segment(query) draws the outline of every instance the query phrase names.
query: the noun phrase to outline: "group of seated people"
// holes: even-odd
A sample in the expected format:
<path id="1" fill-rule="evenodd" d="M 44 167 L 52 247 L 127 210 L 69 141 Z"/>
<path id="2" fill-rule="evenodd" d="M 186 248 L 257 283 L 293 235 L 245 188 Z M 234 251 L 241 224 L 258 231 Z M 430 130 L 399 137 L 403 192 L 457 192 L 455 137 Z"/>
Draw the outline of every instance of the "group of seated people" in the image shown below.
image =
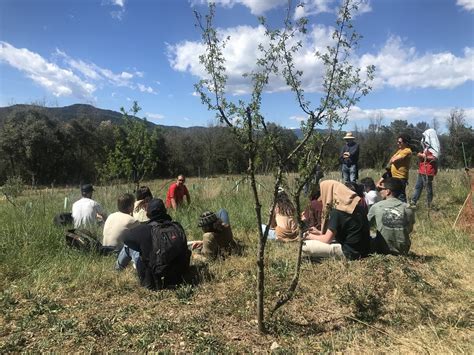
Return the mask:
<path id="1" fill-rule="evenodd" d="M 303 253 L 311 258 L 323 258 L 334 257 L 352 260 L 366 257 L 370 254 L 375 253 L 398 255 L 406 255 L 410 249 L 411 243 L 409 235 L 412 231 L 415 220 L 413 211 L 407 203 L 400 201 L 398 197 L 404 189 L 402 183 L 399 179 L 388 177 L 376 184 L 371 178 L 362 179 L 362 184 L 352 183 L 343 183 L 333 180 L 322 181 L 310 194 L 310 202 L 301 217 L 305 225 L 303 235 L 304 240 Z M 268 238 L 283 242 L 289 242 L 299 240 L 299 230 L 295 215 L 295 208 L 285 191 L 281 189 L 278 193 L 272 221 L 269 227 Z M 375 235 L 370 236 L 370 226 L 372 222 L 376 228 Z M 268 226 L 262 225 L 262 231 Z"/>
<path id="2" fill-rule="evenodd" d="M 309 196 L 309 202 L 301 217 L 304 224 L 303 235 L 303 253 L 312 258 L 327 258 L 332 257 L 353 260 L 366 257 L 372 253 L 406 255 L 410 248 L 410 236 L 414 222 L 414 212 L 407 204 L 397 199 L 404 186 L 398 179 L 389 177 L 378 183 L 377 187 L 371 178 L 362 179 L 362 185 L 351 183 L 344 184 L 334 180 L 324 180 L 314 187 Z M 90 215 L 105 219 L 103 230 L 103 245 L 116 248 L 118 255 L 115 266 L 116 270 L 123 270 L 132 261 L 143 284 L 147 284 L 147 270 L 143 266 L 143 262 L 153 249 L 151 231 L 154 224 L 172 220 L 162 200 L 154 198 L 149 188 L 145 185 L 139 188 L 135 196 L 129 193 L 122 194 L 117 201 L 118 211 L 107 217 L 98 203 L 92 200 L 93 185 L 82 186 L 82 198 L 73 205 L 73 216 L 76 228 L 89 219 L 83 211 L 88 210 Z M 229 255 L 239 250 L 239 246 L 234 239 L 227 211 L 223 208 L 217 212 L 207 211 L 199 216 L 198 226 L 202 228 L 203 233 L 202 240 L 186 242 L 189 249 L 188 264 L 191 251 L 194 259 L 206 261 Z M 286 192 L 280 187 L 277 197 L 270 226 L 263 225 L 262 230 L 268 229 L 268 238 L 282 242 L 300 241 L 300 229 L 295 218 L 295 209 Z M 370 222 L 374 222 L 376 230 L 375 236 L 370 236 Z M 180 229 L 184 232 L 179 223 L 173 221 Z"/>

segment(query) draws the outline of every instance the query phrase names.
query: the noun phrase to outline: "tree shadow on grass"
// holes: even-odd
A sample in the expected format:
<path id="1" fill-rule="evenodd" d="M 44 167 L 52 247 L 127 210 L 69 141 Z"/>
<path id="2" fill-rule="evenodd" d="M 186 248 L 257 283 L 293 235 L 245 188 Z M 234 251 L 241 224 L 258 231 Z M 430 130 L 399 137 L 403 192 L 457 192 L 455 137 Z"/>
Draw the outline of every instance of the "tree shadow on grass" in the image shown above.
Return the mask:
<path id="1" fill-rule="evenodd" d="M 408 254 L 408 258 L 414 261 L 416 261 L 420 263 L 427 263 L 445 260 L 446 258 L 441 256 L 435 255 L 422 255 L 411 252 Z"/>
<path id="2" fill-rule="evenodd" d="M 197 263 L 190 266 L 188 270 L 184 276 L 185 283 L 196 286 L 204 282 L 211 281 L 215 276 L 210 272 L 208 263 Z"/>

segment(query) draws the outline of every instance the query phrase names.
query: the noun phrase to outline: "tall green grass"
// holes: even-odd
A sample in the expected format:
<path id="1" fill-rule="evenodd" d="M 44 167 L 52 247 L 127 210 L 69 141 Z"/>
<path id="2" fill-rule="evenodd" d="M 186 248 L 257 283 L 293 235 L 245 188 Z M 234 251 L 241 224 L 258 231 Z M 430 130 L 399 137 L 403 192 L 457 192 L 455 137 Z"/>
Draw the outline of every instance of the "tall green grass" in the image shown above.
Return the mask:
<path id="1" fill-rule="evenodd" d="M 257 236 L 253 200 L 249 184 L 238 177 L 218 177 L 210 179 L 187 179 L 193 204 L 170 214 L 185 227 L 189 240 L 202 238 L 196 221 L 203 210 L 228 209 L 235 236 L 247 246 L 244 254 L 209 264 L 199 284 L 184 286 L 178 289 L 153 292 L 139 287 L 134 270 L 130 268 L 121 273 L 113 271 L 114 258 L 78 252 L 67 247 L 64 242 L 64 230 L 53 225 L 53 216 L 62 211 L 65 196 L 72 202 L 79 197 L 79 190 L 70 188 L 28 191 L 13 200 L 15 206 L 5 200 L 0 201 L 0 313 L 0 348 L 2 352 L 25 351 L 89 351 L 240 352 L 269 351 L 273 342 L 279 343 L 275 352 L 395 352 L 472 353 L 473 317 L 472 243 L 468 231 L 452 230 L 452 224 L 469 190 L 462 171 L 443 172 L 435 178 L 435 211 L 427 210 L 423 194 L 417 209 L 415 230 L 412 236 L 412 253 L 407 257 L 377 256 L 355 262 L 328 260 L 318 264 L 307 262 L 303 264 L 300 283 L 294 299 L 271 318 L 267 318 L 268 334 L 262 337 L 256 333 L 255 313 L 256 257 Z M 294 271 L 297 245 L 269 242 L 267 247 L 266 280 L 266 305 L 269 310 L 288 285 Z M 130 185 L 97 186 L 94 196 L 110 213 L 116 211 L 116 199 L 119 194 L 133 191 Z M 263 211 L 269 210 L 271 193 L 271 177 L 259 177 Z M 164 198 L 169 181 L 147 181 L 156 197 Z M 407 192 L 411 195 L 416 176 L 413 171 Z M 377 177 L 377 171 L 362 171 L 361 176 Z M 338 172 L 326 177 L 339 178 Z"/>

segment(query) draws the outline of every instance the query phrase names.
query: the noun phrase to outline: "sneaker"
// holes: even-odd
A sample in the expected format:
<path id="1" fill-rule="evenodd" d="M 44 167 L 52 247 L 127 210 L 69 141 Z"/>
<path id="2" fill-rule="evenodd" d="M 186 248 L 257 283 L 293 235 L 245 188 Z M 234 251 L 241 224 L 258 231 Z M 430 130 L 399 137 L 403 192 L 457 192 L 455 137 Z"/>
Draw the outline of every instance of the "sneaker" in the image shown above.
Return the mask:
<path id="1" fill-rule="evenodd" d="M 409 208 L 411 208 L 415 209 L 417 206 L 415 201 L 411 200 L 409 203 Z"/>

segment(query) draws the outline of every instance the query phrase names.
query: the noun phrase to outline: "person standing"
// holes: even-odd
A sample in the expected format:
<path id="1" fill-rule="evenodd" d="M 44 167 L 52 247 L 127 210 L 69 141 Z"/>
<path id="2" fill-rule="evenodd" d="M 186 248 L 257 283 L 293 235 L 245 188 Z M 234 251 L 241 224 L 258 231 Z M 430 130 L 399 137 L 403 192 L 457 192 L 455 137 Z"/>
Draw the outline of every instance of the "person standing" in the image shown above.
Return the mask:
<path id="1" fill-rule="evenodd" d="M 343 138 L 346 143 L 343 147 L 340 154 L 339 161 L 341 162 L 342 178 L 344 183 L 349 182 L 356 182 L 358 178 L 358 169 L 359 149 L 359 145 L 355 142 L 355 138 L 351 132 L 347 132 Z"/>
<path id="2" fill-rule="evenodd" d="M 102 222 L 106 220 L 107 216 L 100 204 L 93 200 L 92 199 L 92 195 L 95 190 L 91 184 L 85 184 L 81 186 L 81 192 L 82 198 L 75 202 L 72 206 L 72 215 L 74 222 L 74 228 L 89 227 L 94 226 L 98 223 Z"/>
<path id="3" fill-rule="evenodd" d="M 166 201 L 166 208 L 172 208 L 175 210 L 184 203 L 184 197 L 185 197 L 189 206 L 190 202 L 190 195 L 187 188 L 185 184 L 185 179 L 184 175 L 179 175 L 176 182 L 172 184 L 169 188 L 167 192 Z"/>
<path id="4" fill-rule="evenodd" d="M 440 150 L 440 145 L 435 129 L 428 129 L 423 134 L 422 143 L 424 150 L 418 153 L 417 156 L 419 160 L 419 164 L 418 175 L 413 196 L 410 203 L 411 207 L 415 207 L 425 185 L 427 190 L 427 198 L 428 208 L 431 208 L 433 197 L 432 181 L 437 173 L 437 166 Z"/>
<path id="5" fill-rule="evenodd" d="M 400 193 L 398 199 L 403 202 L 407 202 L 406 191 L 406 187 L 408 184 L 408 178 L 411 159 L 412 151 L 408 145 L 409 139 L 406 135 L 400 135 L 397 139 L 397 144 L 398 148 L 394 155 L 391 158 L 389 162 L 391 169 L 391 177 L 399 179 L 402 183 L 402 188 Z"/>

